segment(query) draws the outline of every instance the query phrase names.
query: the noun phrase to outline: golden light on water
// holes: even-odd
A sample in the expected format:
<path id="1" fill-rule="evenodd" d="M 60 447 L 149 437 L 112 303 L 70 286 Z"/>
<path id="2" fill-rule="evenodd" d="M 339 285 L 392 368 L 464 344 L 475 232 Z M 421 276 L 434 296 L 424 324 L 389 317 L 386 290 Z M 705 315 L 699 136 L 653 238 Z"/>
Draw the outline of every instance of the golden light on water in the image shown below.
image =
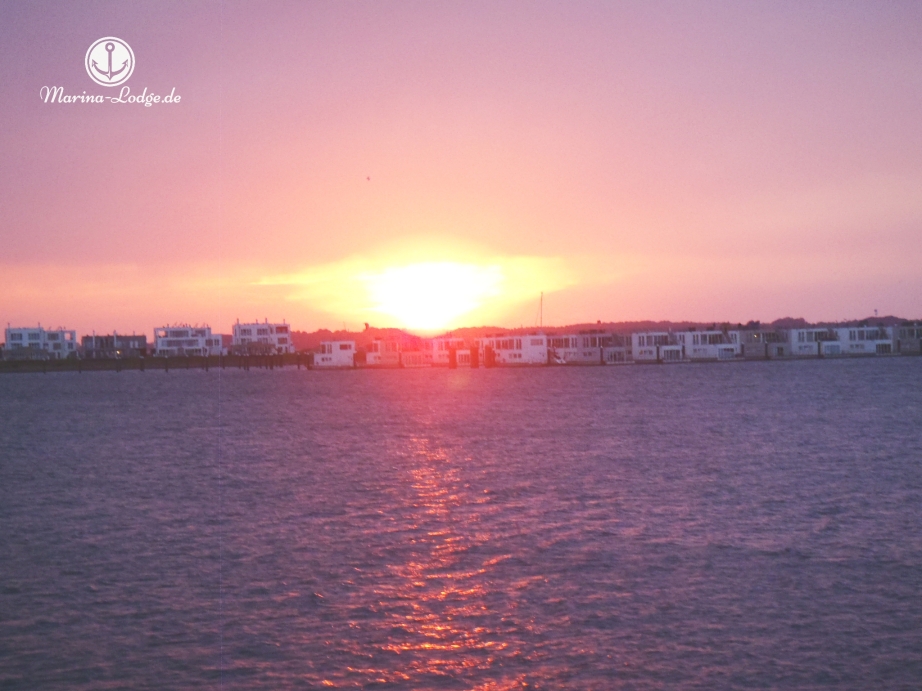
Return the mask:
<path id="1" fill-rule="evenodd" d="M 537 304 L 539 294 L 562 289 L 575 283 L 573 273 L 560 258 L 497 255 L 481 252 L 427 248 L 427 250 L 379 252 L 373 257 L 355 257 L 307 268 L 297 273 L 263 278 L 256 285 L 284 287 L 288 291 L 287 298 L 334 316 L 337 321 L 368 322 L 378 326 L 394 326 L 422 332 L 433 332 L 465 325 L 476 325 L 499 321 L 515 306 L 530 302 Z"/>
<path id="2" fill-rule="evenodd" d="M 476 509 L 485 509 L 488 501 L 481 498 L 475 506 L 466 505 L 461 471 L 445 452 L 424 436 L 409 440 L 401 455 L 406 463 L 404 476 L 411 491 L 406 496 L 405 514 L 413 528 L 420 528 L 413 540 L 413 554 L 408 560 L 398 560 L 387 567 L 392 578 L 383 579 L 374 589 L 383 617 L 377 624 L 362 621 L 361 625 L 378 625 L 391 633 L 378 644 L 379 651 L 396 655 L 394 669 L 372 667 L 351 670 L 384 683 L 411 683 L 408 687 L 421 688 L 414 681 L 433 678 L 456 679 L 474 670 L 485 672 L 493 670 L 498 658 L 504 655 L 523 655 L 519 638 L 493 617 L 488 602 L 489 570 L 509 555 L 472 558 L 469 551 L 484 547 L 493 537 L 479 528 Z M 480 691 L 501 691 L 522 687 L 524 675 L 514 674 L 503 678 L 490 680 L 474 688 Z"/>

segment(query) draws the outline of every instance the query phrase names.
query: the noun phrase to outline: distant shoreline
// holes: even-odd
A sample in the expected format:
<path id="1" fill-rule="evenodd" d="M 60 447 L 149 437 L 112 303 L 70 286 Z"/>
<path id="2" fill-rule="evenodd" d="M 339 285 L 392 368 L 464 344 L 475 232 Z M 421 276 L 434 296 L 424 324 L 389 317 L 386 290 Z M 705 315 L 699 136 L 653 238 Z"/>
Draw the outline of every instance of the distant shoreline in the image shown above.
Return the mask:
<path id="1" fill-rule="evenodd" d="M 0 373 L 40 373 L 63 372 L 132 371 L 208 370 L 215 369 L 273 369 L 285 367 L 308 368 L 310 359 L 307 354 L 287 354 L 282 355 L 248 356 L 229 355 L 219 356 L 152 357 L 83 359 L 15 360 L 0 361 Z"/>
<path id="2" fill-rule="evenodd" d="M 257 369 L 271 370 L 284 368 L 309 369 L 320 371 L 346 370 L 417 369 L 449 369 L 446 365 L 403 366 L 357 365 L 349 367 L 314 367 L 311 362 L 311 354 L 304 353 L 282 355 L 246 356 L 232 355 L 218 356 L 156 357 L 111 359 L 13 360 L 0 361 L 0 374 L 30 373 L 132 371 L 211 370 L 232 369 L 244 370 Z M 766 361 L 783 362 L 818 360 L 874 360 L 891 358 L 922 357 L 917 353 L 894 353 L 882 355 L 844 355 L 818 357 L 792 356 L 778 358 L 740 357 L 727 360 L 713 360 L 670 362 L 657 362 L 631 361 L 619 363 L 516 364 L 499 364 L 489 367 L 482 365 L 477 369 L 512 369 L 596 367 L 611 367 L 698 364 L 718 364 Z M 460 365 L 456 369 L 465 370 L 472 367 Z"/>

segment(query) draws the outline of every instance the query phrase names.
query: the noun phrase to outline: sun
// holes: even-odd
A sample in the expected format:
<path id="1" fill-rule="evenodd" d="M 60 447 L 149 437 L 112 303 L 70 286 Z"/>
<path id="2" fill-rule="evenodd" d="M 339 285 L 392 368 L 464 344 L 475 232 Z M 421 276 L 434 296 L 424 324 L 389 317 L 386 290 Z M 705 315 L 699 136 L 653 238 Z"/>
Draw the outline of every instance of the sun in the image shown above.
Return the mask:
<path id="1" fill-rule="evenodd" d="M 475 310 L 488 300 L 501 295 L 504 276 L 501 266 L 442 261 L 415 263 L 360 275 L 367 288 L 372 311 L 395 318 L 406 328 L 429 331 L 445 328 L 457 322 L 458 318 Z"/>
<path id="2" fill-rule="evenodd" d="M 416 242 L 393 247 L 371 248 L 367 254 L 349 256 L 333 262 L 306 267 L 295 273 L 265 276 L 255 283 L 261 287 L 284 286 L 287 293 L 283 298 L 331 316 L 335 323 L 342 324 L 348 319 L 351 324 L 371 323 L 402 328 L 419 333 L 437 333 L 478 322 L 484 324 L 505 319 L 522 305 L 533 303 L 536 316 L 539 295 L 561 290 L 578 283 L 575 273 L 563 258 L 507 255 L 461 245 L 449 246 L 444 240 L 441 246 Z"/>

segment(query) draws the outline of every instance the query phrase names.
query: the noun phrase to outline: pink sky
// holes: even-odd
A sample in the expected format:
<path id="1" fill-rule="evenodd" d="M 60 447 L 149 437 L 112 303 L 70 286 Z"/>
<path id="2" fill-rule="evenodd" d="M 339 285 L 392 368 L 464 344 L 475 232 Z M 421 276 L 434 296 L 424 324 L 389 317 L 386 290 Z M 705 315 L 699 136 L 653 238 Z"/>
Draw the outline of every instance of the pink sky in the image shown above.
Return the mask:
<path id="1" fill-rule="evenodd" d="M 349 280 L 405 263 L 457 259 L 492 267 L 533 267 L 519 288 L 464 316 L 462 323 L 533 324 L 540 290 L 545 289 L 545 323 L 647 319 L 739 321 L 795 316 L 821 321 L 890 313 L 922 318 L 922 7 L 919 3 L 431 3 L 83 3 L 0 5 L 0 53 L 6 68 L 0 88 L 0 321 L 147 334 L 166 322 L 208 323 L 226 333 L 233 319 L 286 319 L 300 329 L 398 325 L 358 304 L 323 298 Z M 128 41 L 137 57 L 131 90 L 181 94 L 180 105 L 47 104 L 38 97 L 42 86 L 63 86 L 66 93 L 111 94 L 88 79 L 82 60 L 91 43 L 106 35 Z M 323 289 L 308 293 L 277 278 L 325 276 Z"/>

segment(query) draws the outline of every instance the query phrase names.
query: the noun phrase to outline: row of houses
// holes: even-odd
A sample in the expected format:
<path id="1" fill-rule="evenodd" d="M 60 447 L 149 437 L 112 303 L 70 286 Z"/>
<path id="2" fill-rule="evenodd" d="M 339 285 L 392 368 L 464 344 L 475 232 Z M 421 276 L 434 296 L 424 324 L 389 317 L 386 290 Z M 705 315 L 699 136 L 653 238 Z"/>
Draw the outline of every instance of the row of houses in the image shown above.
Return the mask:
<path id="1" fill-rule="evenodd" d="M 446 366 L 450 367 L 637 364 L 858 356 L 922 355 L 922 322 L 908 322 L 898 326 L 862 326 L 779 329 L 751 328 L 645 332 L 623 334 L 594 330 L 571 333 L 506 333 L 471 339 L 446 336 L 430 339 L 407 335 L 398 339 L 376 339 L 361 345 L 354 341 L 324 341 L 313 354 L 313 365 L 320 368 Z M 250 322 L 235 322 L 231 334 L 214 334 L 209 326 L 181 324 L 154 328 L 154 343 L 148 343 L 146 335 L 87 335 L 78 343 L 75 330 L 7 326 L 2 354 L 5 359 L 122 358 L 145 356 L 216 356 L 230 353 L 259 355 L 295 353 L 292 330 L 288 323 Z"/>
<path id="2" fill-rule="evenodd" d="M 644 333 L 632 335 L 632 357 L 637 362 L 715 361 L 739 359 L 763 359 L 920 354 L 920 339 L 922 327 L 916 324 L 907 324 L 900 326 L 867 326 L 798 328 L 783 330 L 724 330 Z"/>
<path id="3" fill-rule="evenodd" d="M 922 355 L 922 323 L 908 323 L 901 326 L 824 327 L 788 329 L 727 329 L 645 332 L 622 334 L 593 331 L 565 334 L 538 333 L 493 335 L 470 340 L 448 337 L 397 341 L 378 339 L 361 347 L 353 340 L 323 342 L 312 360 L 317 368 L 447 366 L 451 367 L 642 364 L 861 356 Z"/>
<path id="4" fill-rule="evenodd" d="M 41 327 L 6 327 L 2 355 L 4 359 L 63 359 L 75 357 L 94 359 L 127 358 L 145 356 L 213 356 L 231 353 L 261 355 L 294 353 L 295 349 L 290 326 L 286 323 L 253 322 L 244 324 L 238 321 L 233 325 L 231 334 L 215 334 L 209 326 L 181 324 L 154 328 L 154 342 L 149 343 L 146 335 L 127 335 L 115 333 L 104 335 L 93 334 L 84 336 L 78 344 L 76 331 L 62 328 L 48 329 Z"/>

